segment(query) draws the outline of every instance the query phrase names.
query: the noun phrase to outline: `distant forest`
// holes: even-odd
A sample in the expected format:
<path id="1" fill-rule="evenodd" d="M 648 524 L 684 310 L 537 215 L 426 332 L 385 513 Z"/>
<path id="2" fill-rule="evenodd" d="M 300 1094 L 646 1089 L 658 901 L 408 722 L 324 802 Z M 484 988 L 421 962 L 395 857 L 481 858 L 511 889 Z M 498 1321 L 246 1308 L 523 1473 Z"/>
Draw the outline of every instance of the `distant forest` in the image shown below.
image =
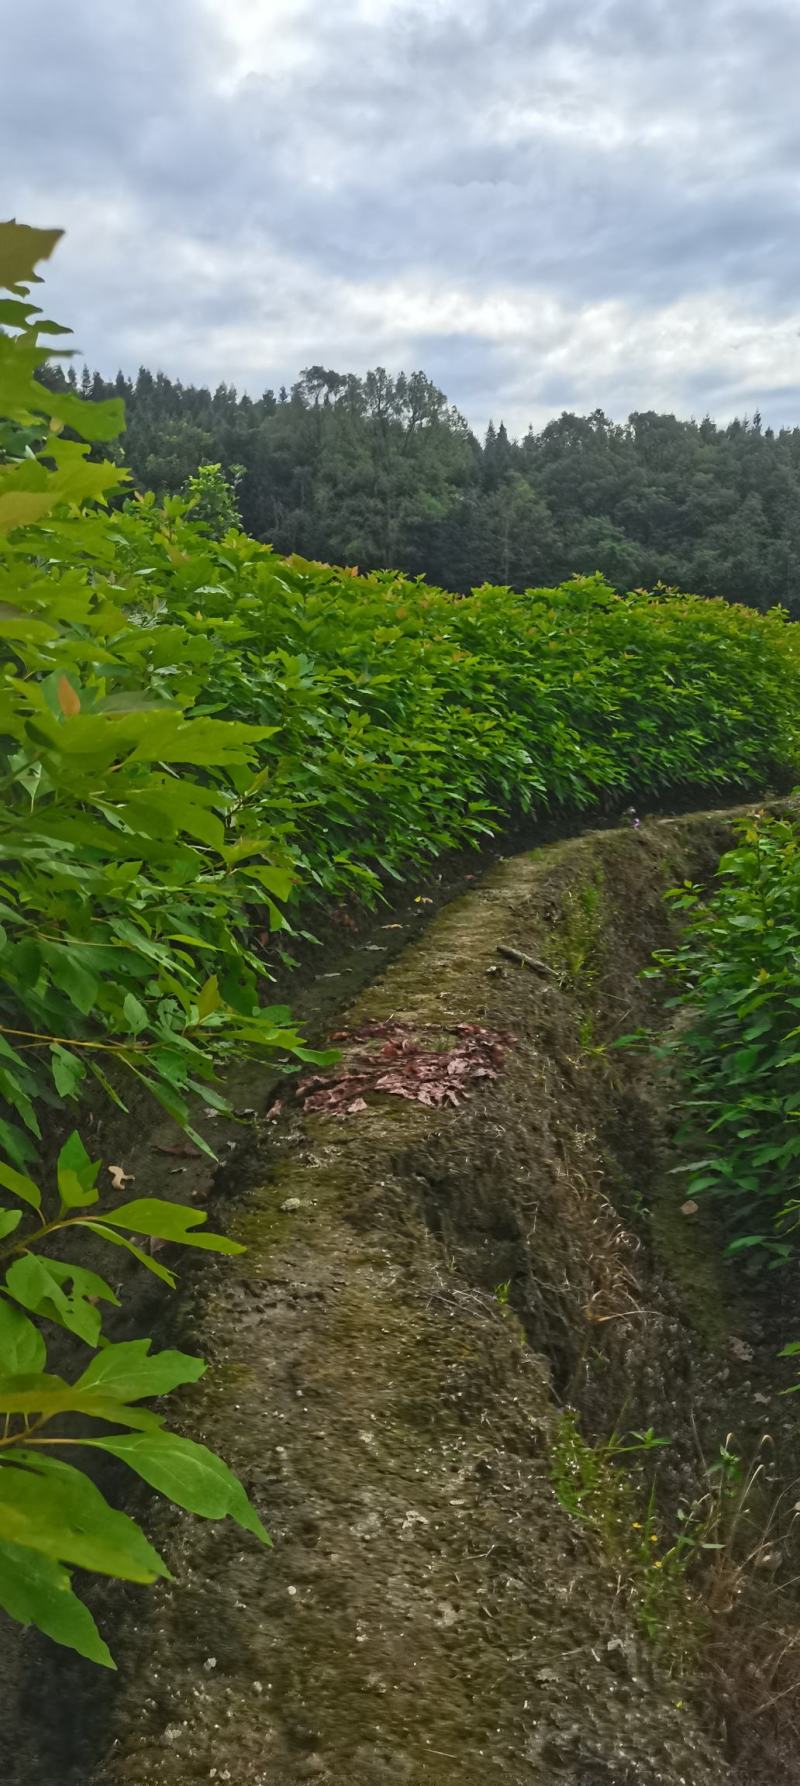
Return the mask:
<path id="1" fill-rule="evenodd" d="M 138 488 L 177 493 L 203 462 L 219 462 L 234 485 L 244 528 L 280 550 L 367 569 L 390 566 L 458 591 L 489 581 L 522 588 L 599 570 L 619 589 L 651 586 L 660 581 L 700 594 L 720 595 L 761 608 L 780 602 L 800 615 L 800 429 L 764 429 L 759 414 L 721 426 L 647 411 L 615 424 L 600 409 L 587 416 L 566 413 L 516 442 L 492 423 L 482 443 L 441 391 L 422 373 L 392 377 L 380 368 L 360 378 L 314 365 L 290 388 L 252 398 L 222 384 L 213 392 L 141 369 L 133 382 L 120 373 L 112 383 L 86 370 L 77 387 L 91 397 L 123 396 L 128 416 L 123 452 Z"/>

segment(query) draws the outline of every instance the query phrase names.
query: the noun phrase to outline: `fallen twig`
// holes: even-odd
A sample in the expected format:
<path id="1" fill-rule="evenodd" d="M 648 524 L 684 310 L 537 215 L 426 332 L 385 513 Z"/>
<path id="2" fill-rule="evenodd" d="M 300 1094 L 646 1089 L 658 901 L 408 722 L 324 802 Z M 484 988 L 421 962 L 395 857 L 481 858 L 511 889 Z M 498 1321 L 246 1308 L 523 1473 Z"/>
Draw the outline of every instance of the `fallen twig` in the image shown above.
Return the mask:
<path id="1" fill-rule="evenodd" d="M 530 969 L 535 972 L 548 976 L 555 976 L 555 970 L 545 963 L 509 945 L 499 944 L 497 948 L 497 953 L 505 958 Z"/>

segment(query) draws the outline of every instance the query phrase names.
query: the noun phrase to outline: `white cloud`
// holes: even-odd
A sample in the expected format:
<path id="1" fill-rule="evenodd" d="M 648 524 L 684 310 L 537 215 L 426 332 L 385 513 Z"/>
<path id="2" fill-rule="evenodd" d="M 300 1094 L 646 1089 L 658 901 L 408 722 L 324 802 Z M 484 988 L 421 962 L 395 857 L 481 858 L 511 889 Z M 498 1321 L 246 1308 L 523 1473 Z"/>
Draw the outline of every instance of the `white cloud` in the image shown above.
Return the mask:
<path id="1" fill-rule="evenodd" d="M 41 0 L 36 18 L 13 15 L 0 71 L 0 151 L 16 214 L 70 230 L 53 266 L 49 306 L 72 323 L 90 362 L 110 371 L 145 360 L 186 378 L 239 381 L 254 390 L 292 379 L 312 359 L 358 371 L 373 363 L 424 367 L 480 427 L 492 413 L 519 429 L 560 409 L 672 407 L 682 413 L 760 408 L 777 423 L 800 417 L 798 198 L 794 87 L 800 16 L 789 0 L 458 0 L 246 0 L 141 0 L 130 11 Z"/>
<path id="2" fill-rule="evenodd" d="M 288 80 L 311 65 L 314 59 L 313 28 L 313 11 L 306 0 L 205 0 L 205 9 L 219 32 L 220 44 L 225 46 L 217 65 L 217 78 L 221 91 L 230 94 L 239 84 L 256 76 L 274 81 Z"/>

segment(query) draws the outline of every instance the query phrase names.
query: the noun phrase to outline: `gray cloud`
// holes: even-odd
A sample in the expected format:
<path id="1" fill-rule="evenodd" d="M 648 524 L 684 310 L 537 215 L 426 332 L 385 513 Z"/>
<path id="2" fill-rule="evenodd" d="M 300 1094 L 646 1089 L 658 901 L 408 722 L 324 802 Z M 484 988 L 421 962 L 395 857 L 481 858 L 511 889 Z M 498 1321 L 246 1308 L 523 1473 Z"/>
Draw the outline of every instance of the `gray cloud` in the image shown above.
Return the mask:
<path id="1" fill-rule="evenodd" d="M 560 408 L 754 409 L 779 422 L 797 419 L 794 394 L 800 387 L 799 132 L 794 91 L 800 50 L 800 9 L 784 0 L 420 0 L 218 0 L 139 0 L 131 9 L 41 0 L 34 19 L 8 18 L 0 80 L 0 145 L 11 209 L 35 222 L 63 222 L 70 232 L 53 265 L 48 305 L 74 323 L 88 360 L 110 370 L 145 359 L 185 378 L 237 380 L 252 389 L 291 379 L 310 358 L 359 370 L 373 363 L 423 365 L 477 426 L 503 414 L 515 430 Z"/>

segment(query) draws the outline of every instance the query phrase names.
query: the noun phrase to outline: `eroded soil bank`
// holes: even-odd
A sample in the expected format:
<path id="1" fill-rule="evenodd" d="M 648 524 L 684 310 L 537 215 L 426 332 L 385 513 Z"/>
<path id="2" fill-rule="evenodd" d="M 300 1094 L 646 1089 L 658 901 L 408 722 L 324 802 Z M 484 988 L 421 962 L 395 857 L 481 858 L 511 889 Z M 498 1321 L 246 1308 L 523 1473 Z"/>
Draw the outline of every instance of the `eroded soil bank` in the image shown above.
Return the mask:
<path id="1" fill-rule="evenodd" d="M 750 1444 L 774 1415 L 770 1318 L 725 1277 L 715 1236 L 673 1214 L 675 1190 L 664 1191 L 668 1135 L 648 1071 L 633 1055 L 607 1052 L 609 1040 L 649 1019 L 652 993 L 636 975 L 666 933 L 665 885 L 709 875 L 730 839 L 730 815 L 702 814 L 592 834 L 500 863 L 468 894 L 448 906 L 339 1020 L 345 1032 L 383 1024 L 428 1047 L 451 1047 L 460 1024 L 511 1037 L 493 1079 L 474 1084 L 455 1106 L 431 1107 L 378 1093 L 348 1116 L 305 1115 L 292 1100 L 233 1162 L 214 1192 L 213 1220 L 249 1243 L 243 1259 L 204 1267 L 171 1315 L 170 1337 L 204 1352 L 216 1369 L 184 1402 L 185 1430 L 214 1444 L 239 1471 L 275 1537 L 271 1552 L 233 1532 L 169 1514 L 145 1517 L 175 1571 L 175 1585 L 158 1592 L 116 1591 L 97 1605 L 105 1622 L 113 1604 L 118 1681 L 25 1636 L 6 1672 L 2 1732 L 6 1786 L 183 1786 L 212 1779 L 244 1786 L 481 1786 L 496 1779 L 508 1786 L 704 1786 L 798 1779 L 782 1705 L 765 1707 L 762 1676 L 752 1690 L 718 1665 L 722 1650 L 744 1655 L 739 1606 L 720 1606 L 706 1659 L 680 1674 L 669 1644 L 648 1641 L 620 1560 L 558 1502 L 552 1456 L 569 1402 L 589 1440 L 650 1425 L 673 1441 L 663 1452 L 659 1487 L 667 1509 L 688 1493 L 739 1413 Z M 773 1453 L 785 1480 L 792 1472 L 794 1403 L 782 1403 Z M 774 1618 L 791 1644 L 791 1601 L 781 1598 Z"/>

